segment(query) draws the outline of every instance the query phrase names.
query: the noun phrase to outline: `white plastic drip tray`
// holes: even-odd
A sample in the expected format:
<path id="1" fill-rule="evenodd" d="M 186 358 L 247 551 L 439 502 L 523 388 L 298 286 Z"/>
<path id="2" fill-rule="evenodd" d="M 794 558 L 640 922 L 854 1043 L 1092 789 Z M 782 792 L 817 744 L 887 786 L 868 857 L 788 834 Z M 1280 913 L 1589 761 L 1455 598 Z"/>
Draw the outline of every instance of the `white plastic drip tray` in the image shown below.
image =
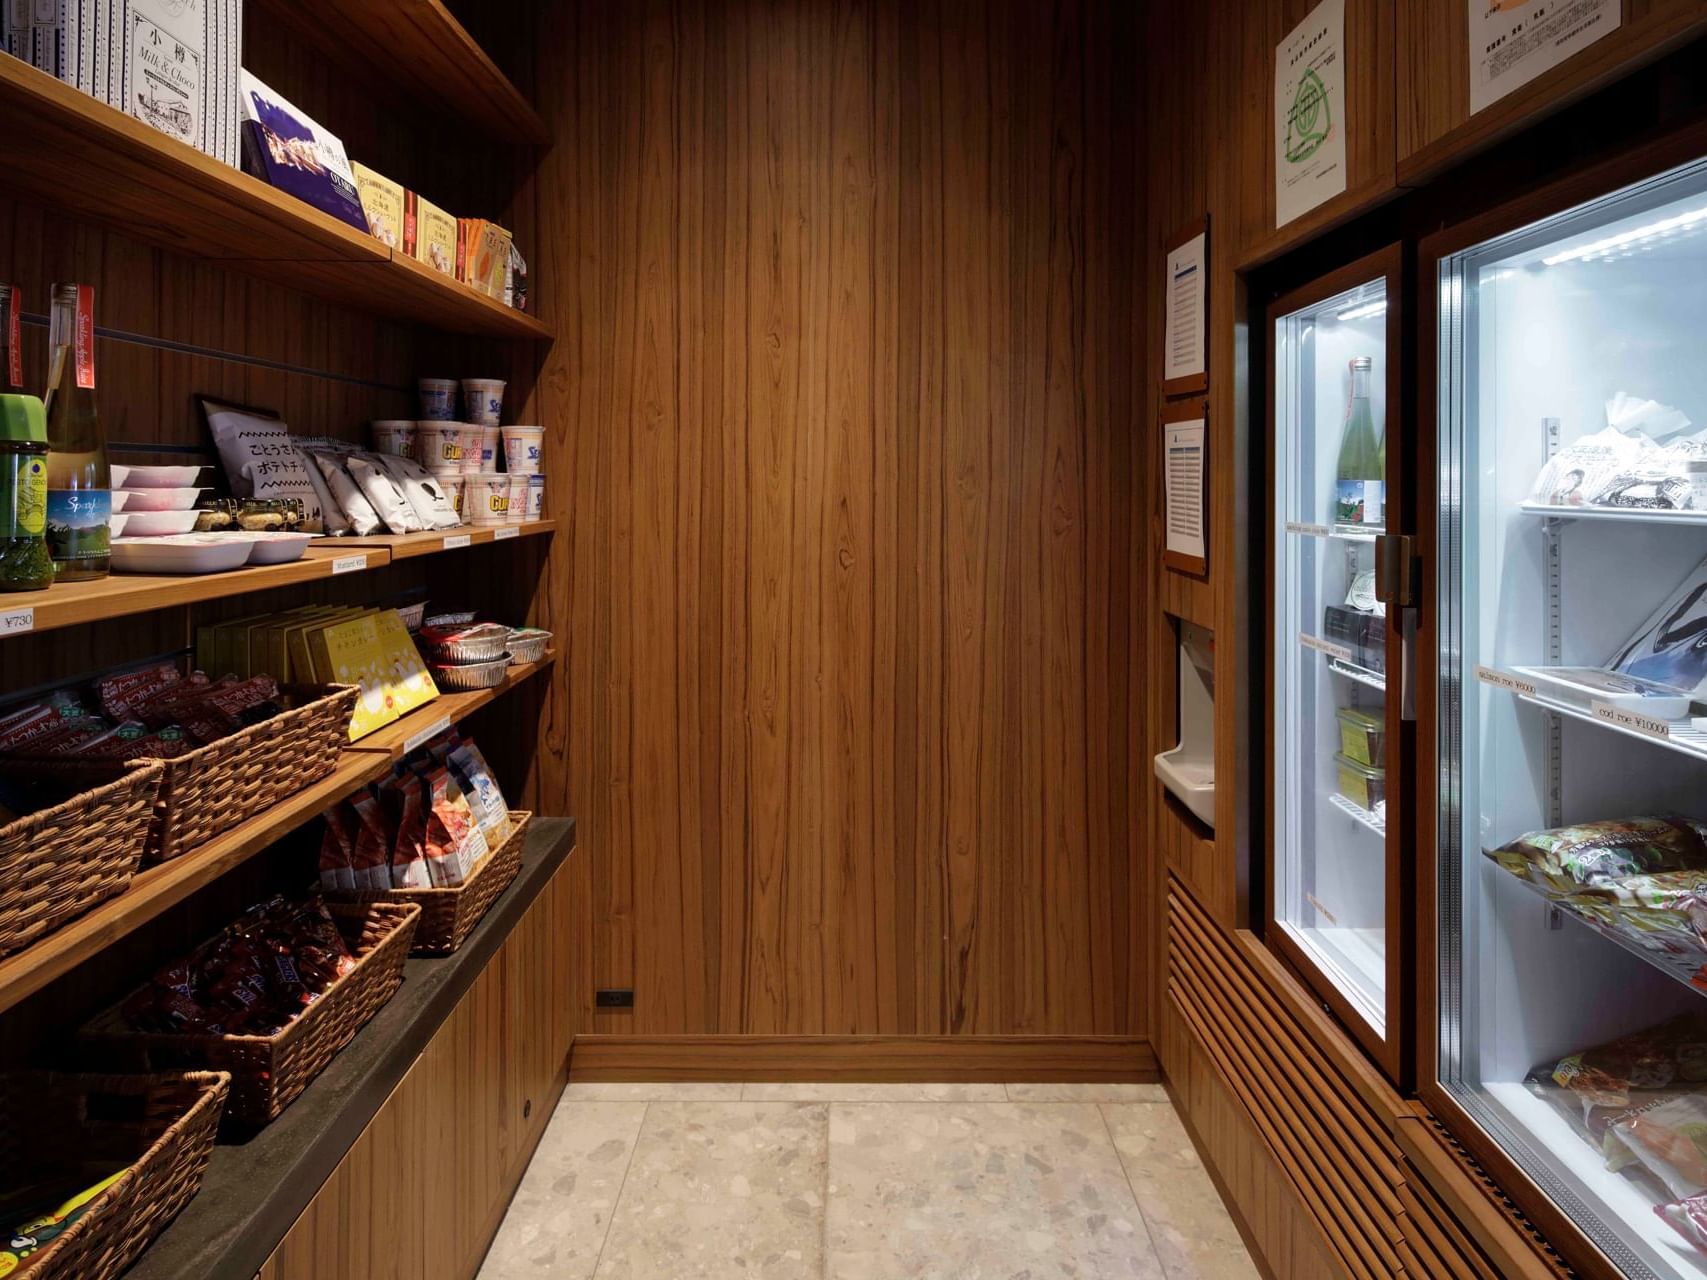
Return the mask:
<path id="1" fill-rule="evenodd" d="M 1154 756 L 1154 769 L 1157 776 L 1170 791 L 1201 821 L 1212 828 L 1214 824 L 1214 805 L 1215 787 L 1213 759 L 1187 756 L 1184 746 Z"/>

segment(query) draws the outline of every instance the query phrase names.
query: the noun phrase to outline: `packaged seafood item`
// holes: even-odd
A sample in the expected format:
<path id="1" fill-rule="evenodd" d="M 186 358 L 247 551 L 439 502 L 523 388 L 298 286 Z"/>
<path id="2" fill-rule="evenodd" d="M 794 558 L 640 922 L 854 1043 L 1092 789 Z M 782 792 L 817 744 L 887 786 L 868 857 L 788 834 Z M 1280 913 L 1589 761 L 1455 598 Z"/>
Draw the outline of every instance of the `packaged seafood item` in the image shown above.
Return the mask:
<path id="1" fill-rule="evenodd" d="M 1666 1098 L 1637 1109 L 1611 1126 L 1606 1148 L 1609 1167 L 1616 1170 L 1636 1161 L 1664 1182 L 1674 1196 L 1685 1197 L 1707 1191 L 1707 1093 L 1689 1092 Z"/>
<path id="2" fill-rule="evenodd" d="M 1582 888 L 1630 876 L 1707 867 L 1707 825 L 1679 815 L 1656 815 L 1581 824 L 1527 833 L 1487 854 L 1506 870 L 1555 893 L 1573 894 Z"/>
<path id="3" fill-rule="evenodd" d="M 1611 1128 L 1650 1104 L 1707 1090 L 1707 1016 L 1688 1012 L 1608 1042 L 1579 1051 L 1530 1071 L 1528 1087 L 1560 1108 L 1592 1143 L 1601 1147 Z"/>

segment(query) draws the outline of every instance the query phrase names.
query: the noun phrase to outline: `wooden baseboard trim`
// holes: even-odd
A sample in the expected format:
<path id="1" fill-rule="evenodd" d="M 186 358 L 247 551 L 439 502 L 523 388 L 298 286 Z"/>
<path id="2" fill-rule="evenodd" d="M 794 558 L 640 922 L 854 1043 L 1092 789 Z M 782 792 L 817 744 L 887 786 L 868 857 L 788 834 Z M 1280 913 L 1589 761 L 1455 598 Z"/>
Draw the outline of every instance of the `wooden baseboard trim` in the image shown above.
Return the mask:
<path id="1" fill-rule="evenodd" d="M 1150 1042 L 1136 1037 L 1082 1036 L 647 1036 L 577 1035 L 570 1054 L 571 1082 L 669 1081 L 1028 1082 L 1157 1082 L 1162 1077 Z"/>

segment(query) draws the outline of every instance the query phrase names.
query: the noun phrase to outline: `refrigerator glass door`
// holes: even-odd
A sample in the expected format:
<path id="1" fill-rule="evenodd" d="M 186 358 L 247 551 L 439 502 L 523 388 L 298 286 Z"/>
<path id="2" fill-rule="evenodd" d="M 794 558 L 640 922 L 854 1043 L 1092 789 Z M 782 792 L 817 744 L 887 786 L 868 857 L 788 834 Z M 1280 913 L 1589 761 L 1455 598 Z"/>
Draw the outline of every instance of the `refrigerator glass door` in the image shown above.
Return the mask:
<path id="1" fill-rule="evenodd" d="M 1707 669 L 1707 191 L 1707 166 L 1698 163 L 1440 261 L 1437 772 L 1438 776 L 1438 1083 L 1625 1275 L 1707 1280 L 1707 1197 L 1707 1130 L 1707 826 L 1707 759 L 1707 736 L 1693 722 Z"/>
<path id="2" fill-rule="evenodd" d="M 1388 1040 L 1390 1027 L 1386 765 L 1387 614 L 1375 596 L 1375 552 L 1385 519 L 1388 282 L 1381 276 L 1274 319 L 1274 481 L 1273 686 L 1277 695 L 1273 736 L 1274 849 L 1271 934 L 1372 1052 Z"/>

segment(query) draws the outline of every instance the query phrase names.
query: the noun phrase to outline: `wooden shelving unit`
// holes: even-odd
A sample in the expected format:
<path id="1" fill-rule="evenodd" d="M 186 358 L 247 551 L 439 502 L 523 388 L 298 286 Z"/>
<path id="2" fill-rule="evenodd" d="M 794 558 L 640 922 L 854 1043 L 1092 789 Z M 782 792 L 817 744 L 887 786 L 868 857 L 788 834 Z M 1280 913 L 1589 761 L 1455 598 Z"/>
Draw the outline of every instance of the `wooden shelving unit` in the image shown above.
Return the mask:
<path id="1" fill-rule="evenodd" d="M 549 145 L 553 138 L 544 120 L 455 17 L 437 0 L 263 0 L 268 10 L 321 45 L 373 70 L 417 99 L 463 121 L 502 143 Z"/>
<path id="2" fill-rule="evenodd" d="M 9 126 L 0 132 L 0 163 L 9 195 L 35 200 L 186 256 L 217 261 L 353 309 L 449 331 L 521 339 L 549 339 L 552 331 L 532 316 L 506 306 L 393 251 L 369 235 L 149 127 L 12 57 L 0 58 L 0 115 Z"/>
<path id="3" fill-rule="evenodd" d="M 551 665 L 555 656 L 548 653 L 540 663 L 512 666 L 504 682 L 492 690 L 442 694 L 437 700 L 345 750 L 332 773 L 300 792 L 186 854 L 141 872 L 123 892 L 24 950 L 0 960 L 0 1012 L 10 1008 L 130 932 L 158 916 L 361 787 L 386 775 L 394 762 L 425 739 L 454 724 Z"/>
<path id="4" fill-rule="evenodd" d="M 55 585 L 42 592 L 20 593 L 0 598 L 0 637 L 27 634 L 304 583 L 349 573 L 382 569 L 396 560 L 489 543 L 502 538 L 545 536 L 556 530 L 554 521 L 546 520 L 511 526 L 473 528 L 391 537 L 316 540 L 298 562 L 200 575 L 150 575 L 116 574 L 95 582 Z"/>

